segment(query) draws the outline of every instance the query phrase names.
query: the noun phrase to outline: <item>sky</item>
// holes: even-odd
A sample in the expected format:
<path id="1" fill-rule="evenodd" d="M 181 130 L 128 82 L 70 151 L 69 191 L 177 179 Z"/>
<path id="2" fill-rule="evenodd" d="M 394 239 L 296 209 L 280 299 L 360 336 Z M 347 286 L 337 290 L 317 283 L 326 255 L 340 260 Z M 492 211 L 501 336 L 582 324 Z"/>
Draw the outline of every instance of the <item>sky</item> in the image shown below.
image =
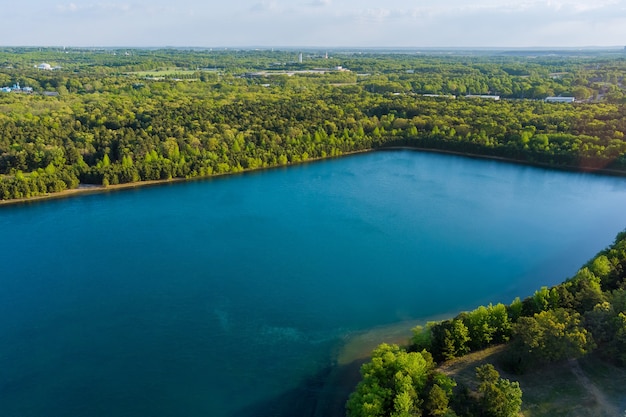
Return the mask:
<path id="1" fill-rule="evenodd" d="M 0 24 L 0 46 L 62 46 L 95 47 L 99 46 L 194 47 L 571 47 L 626 45 L 626 0 L 404 0 L 148 0 L 22 0 L 5 9 Z"/>

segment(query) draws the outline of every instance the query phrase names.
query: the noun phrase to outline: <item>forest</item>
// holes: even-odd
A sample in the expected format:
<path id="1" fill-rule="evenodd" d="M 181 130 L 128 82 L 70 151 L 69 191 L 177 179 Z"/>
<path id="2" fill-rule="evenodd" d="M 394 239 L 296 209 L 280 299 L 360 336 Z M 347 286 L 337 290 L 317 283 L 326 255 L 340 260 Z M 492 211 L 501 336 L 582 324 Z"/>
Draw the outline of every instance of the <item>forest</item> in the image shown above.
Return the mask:
<path id="1" fill-rule="evenodd" d="M 90 185 L 108 186 L 145 181 L 209 176 L 284 165 L 360 151 L 399 146 L 502 158 L 531 164 L 620 175 L 626 173 L 626 98 L 624 88 L 626 56 L 623 52 L 588 54 L 459 54 L 364 51 L 307 51 L 299 63 L 298 51 L 246 50 L 188 50 L 0 48 L 0 184 L 0 200 L 23 199 Z M 546 103 L 548 96 L 576 97 L 575 103 Z"/>

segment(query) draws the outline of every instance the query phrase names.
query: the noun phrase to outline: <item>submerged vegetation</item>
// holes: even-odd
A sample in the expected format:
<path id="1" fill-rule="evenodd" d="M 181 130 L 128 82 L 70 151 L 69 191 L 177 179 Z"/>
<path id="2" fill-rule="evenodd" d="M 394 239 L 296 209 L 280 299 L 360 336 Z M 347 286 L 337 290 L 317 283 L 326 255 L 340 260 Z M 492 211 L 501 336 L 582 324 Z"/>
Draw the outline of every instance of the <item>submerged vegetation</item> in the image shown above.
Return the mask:
<path id="1" fill-rule="evenodd" d="M 402 53 L 360 53 L 338 52 L 327 58 L 324 54 L 308 53 L 300 64 L 295 52 L 283 51 L 72 50 L 0 49 L 0 86 L 21 88 L 0 94 L 0 200 L 31 197 L 77 187 L 81 184 L 111 185 L 141 181 L 204 176 L 289 164 L 364 150 L 398 146 L 452 151 L 576 169 L 597 170 L 621 174 L 626 173 L 626 108 L 623 84 L 626 65 L 623 54 L 576 56 L 455 55 L 429 55 Z M 578 102 L 566 104 L 544 102 L 546 96 L 573 96 Z M 469 94 L 501 97 L 468 98 Z"/>

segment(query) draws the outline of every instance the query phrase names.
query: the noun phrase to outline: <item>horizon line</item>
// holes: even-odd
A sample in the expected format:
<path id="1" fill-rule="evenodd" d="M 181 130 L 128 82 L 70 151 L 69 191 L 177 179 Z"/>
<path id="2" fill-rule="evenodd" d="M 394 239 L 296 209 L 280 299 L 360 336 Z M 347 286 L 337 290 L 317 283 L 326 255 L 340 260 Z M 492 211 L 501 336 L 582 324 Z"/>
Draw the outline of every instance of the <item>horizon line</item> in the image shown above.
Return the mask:
<path id="1" fill-rule="evenodd" d="M 353 45 L 335 46 L 313 45 L 221 45 L 214 46 L 172 45 L 164 44 L 162 45 L 92 45 L 88 46 L 70 45 L 0 45 L 0 48 L 42 48 L 51 49 L 55 48 L 70 49 L 204 49 L 211 50 L 216 49 L 220 50 L 227 49 L 265 50 L 284 49 L 326 49 L 331 50 L 335 49 L 340 50 L 350 49 L 369 50 L 416 50 L 424 49 L 431 50 L 601 50 L 626 49 L 626 46 L 622 45 L 599 46 L 597 45 L 575 46 L 459 46 L 359 46 Z"/>

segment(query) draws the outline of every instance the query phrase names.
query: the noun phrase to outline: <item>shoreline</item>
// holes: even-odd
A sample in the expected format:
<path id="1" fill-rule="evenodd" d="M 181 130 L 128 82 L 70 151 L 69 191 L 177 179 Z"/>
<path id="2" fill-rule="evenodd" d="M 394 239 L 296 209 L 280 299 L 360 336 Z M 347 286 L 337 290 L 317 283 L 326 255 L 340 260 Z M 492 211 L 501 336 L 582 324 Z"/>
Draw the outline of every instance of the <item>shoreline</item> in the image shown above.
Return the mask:
<path id="1" fill-rule="evenodd" d="M 626 177 L 626 172 L 622 171 L 602 168 L 584 168 L 565 165 L 561 166 L 544 163 L 523 161 L 504 157 L 476 154 L 456 151 L 406 146 L 390 146 L 350 152 L 337 156 L 310 159 L 293 164 L 271 166 L 245 170 L 237 173 L 226 173 L 186 178 L 180 177 L 163 180 L 151 180 L 105 186 L 88 184 L 80 184 L 78 188 L 72 189 L 25 198 L 0 200 L 0 207 L 4 206 L 21 205 L 49 200 L 61 199 L 91 194 L 146 187 L 181 182 L 198 181 L 269 170 L 283 168 L 350 156 L 365 153 L 383 151 L 406 150 L 459 156 L 477 159 L 491 160 L 520 165 L 578 173 Z"/>
<path id="2" fill-rule="evenodd" d="M 105 186 L 92 184 L 79 184 L 78 188 L 68 189 L 54 193 L 48 193 L 41 195 L 25 198 L 4 200 L 0 200 L 0 207 L 4 206 L 21 205 L 49 200 L 62 199 L 91 194 L 103 193 L 107 192 L 146 187 L 175 183 L 208 180 L 250 173 L 284 168 L 323 161 L 376 151 L 373 149 L 349 152 L 337 156 L 318 158 L 313 158 L 293 164 L 280 165 L 256 168 L 234 173 L 229 173 L 213 174 L 208 176 L 184 177 L 179 177 L 162 180 L 151 180 Z"/>
<path id="3" fill-rule="evenodd" d="M 0 200 L 0 206 L 17 205 L 27 204 L 33 202 L 39 202 L 47 200 L 63 199 L 77 196 L 101 193 L 120 190 L 146 187 L 169 183 L 182 182 L 188 180 L 185 178 L 175 178 L 167 180 L 157 180 L 143 181 L 105 186 L 88 184 L 80 184 L 78 188 L 72 189 L 68 189 L 55 193 L 47 193 L 42 195 L 24 198 L 5 200 Z"/>
<path id="4" fill-rule="evenodd" d="M 409 345 L 412 335 L 412 329 L 419 325 L 423 326 L 432 321 L 439 321 L 455 317 L 459 312 L 453 313 L 449 312 L 417 319 L 407 320 L 374 327 L 360 331 L 346 334 L 343 343 L 332 356 L 334 361 L 323 385 L 316 403 L 314 417 L 345 417 L 345 402 L 361 380 L 360 368 L 371 356 L 372 351 L 382 343 L 395 344 L 405 348 Z"/>
<path id="5" fill-rule="evenodd" d="M 486 155 L 457 151 L 428 148 L 423 148 L 407 146 L 391 146 L 389 147 L 383 147 L 375 149 L 375 151 L 396 150 L 405 150 L 453 155 L 477 159 L 490 160 L 532 167 L 536 167 L 560 171 L 573 172 L 587 174 L 605 175 L 609 176 L 626 177 L 626 171 L 602 168 L 583 167 L 567 165 L 555 165 L 547 163 L 525 161 L 516 159 L 498 156 Z"/>
<path id="6" fill-rule="evenodd" d="M 347 333 L 343 338 L 344 342 L 337 349 L 332 357 L 338 366 L 346 365 L 356 361 L 369 358 L 372 351 L 382 343 L 397 344 L 402 347 L 407 347 L 413 335 L 412 329 L 418 326 L 424 326 L 431 322 L 437 322 L 453 318 L 454 317 L 466 310 L 455 310 L 430 316 L 394 322 L 369 328 L 363 330 Z"/>

